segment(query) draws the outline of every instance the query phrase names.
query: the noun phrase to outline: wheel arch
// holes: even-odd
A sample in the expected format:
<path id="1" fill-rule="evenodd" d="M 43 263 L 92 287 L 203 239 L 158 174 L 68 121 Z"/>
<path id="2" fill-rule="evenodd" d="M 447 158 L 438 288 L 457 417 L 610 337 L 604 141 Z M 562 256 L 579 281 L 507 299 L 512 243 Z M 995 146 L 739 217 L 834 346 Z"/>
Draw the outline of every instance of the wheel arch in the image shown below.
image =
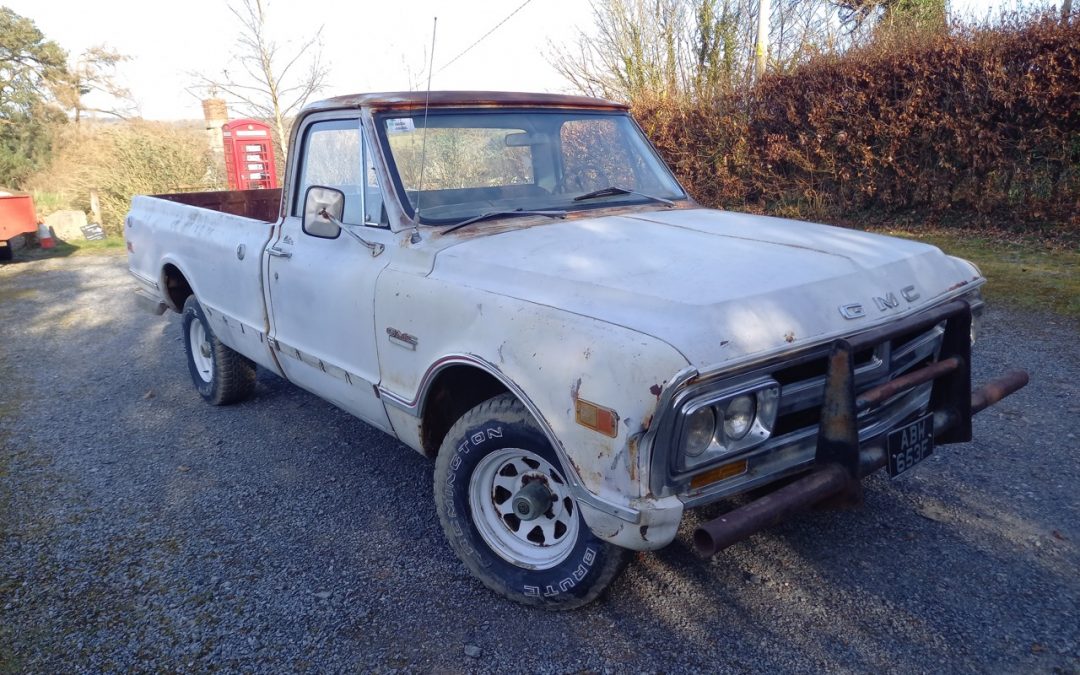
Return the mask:
<path id="1" fill-rule="evenodd" d="M 161 274 L 161 286 L 166 304 L 175 312 L 182 313 L 185 301 L 190 296 L 195 294 L 193 288 L 182 270 L 174 262 L 168 261 L 163 264 Z"/>
<path id="2" fill-rule="evenodd" d="M 502 393 L 512 393 L 528 407 L 528 403 L 501 378 L 478 362 L 457 359 L 440 362 L 427 375 L 417 400 L 418 406 L 417 412 L 420 420 L 420 441 L 425 455 L 435 457 L 447 433 L 458 419 L 475 406 Z"/>

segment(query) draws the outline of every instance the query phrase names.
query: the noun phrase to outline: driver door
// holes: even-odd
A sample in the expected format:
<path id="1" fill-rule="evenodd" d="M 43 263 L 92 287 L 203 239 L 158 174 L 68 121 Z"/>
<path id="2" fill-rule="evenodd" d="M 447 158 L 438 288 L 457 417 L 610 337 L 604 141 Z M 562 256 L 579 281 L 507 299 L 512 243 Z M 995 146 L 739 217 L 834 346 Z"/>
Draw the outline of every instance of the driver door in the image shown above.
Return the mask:
<path id="1" fill-rule="evenodd" d="M 390 258 L 392 233 L 380 220 L 381 203 L 375 205 L 378 188 L 367 155 L 359 118 L 330 117 L 307 117 L 294 150 L 301 153 L 288 210 L 276 238 L 267 249 L 268 303 L 271 310 L 271 342 L 286 378 L 383 430 L 392 430 L 377 390 L 380 374 L 374 331 L 374 299 L 376 280 Z M 324 228 L 304 227 L 304 201 L 311 186 L 331 187 L 344 193 L 345 200 L 341 221 L 368 241 L 381 243 L 386 247 L 377 255 L 343 231 L 329 237 Z M 370 195 L 375 218 L 366 215 L 365 194 Z"/>

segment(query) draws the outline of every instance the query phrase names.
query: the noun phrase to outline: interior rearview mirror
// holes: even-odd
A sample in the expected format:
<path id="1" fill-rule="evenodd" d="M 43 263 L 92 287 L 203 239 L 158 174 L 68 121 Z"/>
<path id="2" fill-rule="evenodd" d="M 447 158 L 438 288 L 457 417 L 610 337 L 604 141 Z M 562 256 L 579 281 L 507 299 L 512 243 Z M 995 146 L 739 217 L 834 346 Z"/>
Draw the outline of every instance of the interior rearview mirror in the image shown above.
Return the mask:
<path id="1" fill-rule="evenodd" d="M 547 135 L 542 133 L 519 132 L 507 133 L 503 141 L 507 147 L 525 147 L 544 144 L 549 142 Z"/>
<path id="2" fill-rule="evenodd" d="M 332 239 L 338 237 L 340 233 L 340 228 L 333 220 L 340 221 L 343 214 L 345 198 L 342 190 L 320 186 L 312 186 L 308 188 L 305 198 L 302 226 L 305 233 L 313 236 Z"/>

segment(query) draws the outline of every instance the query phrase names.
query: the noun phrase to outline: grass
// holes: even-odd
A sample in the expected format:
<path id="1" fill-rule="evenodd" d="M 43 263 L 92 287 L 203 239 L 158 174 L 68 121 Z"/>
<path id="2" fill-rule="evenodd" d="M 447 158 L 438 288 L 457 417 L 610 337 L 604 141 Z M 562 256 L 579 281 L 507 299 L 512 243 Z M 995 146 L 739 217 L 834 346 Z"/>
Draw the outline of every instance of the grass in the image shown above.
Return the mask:
<path id="1" fill-rule="evenodd" d="M 974 235 L 970 233 L 947 230 L 910 231 L 902 229 L 873 228 L 882 233 L 922 241 L 940 247 L 945 253 L 973 261 L 988 280 L 983 292 L 989 302 L 1029 310 L 1049 311 L 1074 318 L 1080 318 L 1080 253 L 1075 249 L 1051 246 L 1034 239 Z"/>
<path id="2" fill-rule="evenodd" d="M 60 210 L 71 208 L 69 203 L 62 193 L 42 190 L 33 190 L 31 194 L 38 216 L 41 217 Z"/>
<path id="3" fill-rule="evenodd" d="M 38 260 L 50 258 L 109 253 L 120 253 L 126 250 L 125 242 L 122 236 L 110 236 L 102 240 L 85 240 L 69 242 L 56 240 L 56 245 L 53 249 L 31 248 L 20 249 L 15 255 L 18 259 L 33 260 Z"/>

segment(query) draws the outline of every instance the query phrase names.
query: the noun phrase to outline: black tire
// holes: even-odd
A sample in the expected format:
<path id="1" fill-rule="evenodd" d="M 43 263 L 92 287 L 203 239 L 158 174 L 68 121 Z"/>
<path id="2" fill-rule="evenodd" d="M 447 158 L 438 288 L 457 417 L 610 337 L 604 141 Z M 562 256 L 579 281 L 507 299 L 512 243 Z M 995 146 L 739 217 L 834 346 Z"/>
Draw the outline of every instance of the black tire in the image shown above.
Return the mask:
<path id="1" fill-rule="evenodd" d="M 13 248 L 10 243 L 6 243 L 0 246 L 0 261 L 11 261 L 13 258 Z"/>
<path id="2" fill-rule="evenodd" d="M 596 599 L 618 577 L 632 557 L 632 552 L 599 539 L 589 530 L 577 508 L 567 512 L 577 518 L 576 541 L 564 559 L 547 569 L 528 569 L 503 557 L 488 544 L 478 528 L 473 511 L 470 500 L 470 483 L 473 473 L 488 455 L 509 448 L 526 450 L 539 456 L 558 472 L 565 474 L 556 454 L 538 425 L 520 401 L 510 394 L 503 394 L 476 406 L 455 423 L 441 445 L 436 463 L 434 486 L 436 506 L 444 534 L 456 554 L 483 584 L 500 595 L 520 603 L 552 610 L 567 610 L 580 607 Z M 492 504 L 497 501 L 492 490 Z"/>
<path id="3" fill-rule="evenodd" d="M 205 400 L 212 405 L 226 405 L 244 400 L 252 394 L 256 379 L 256 366 L 252 361 L 221 343 L 213 332 L 202 308 L 195 296 L 191 294 L 184 303 L 182 319 L 183 338 L 189 371 L 196 389 Z M 206 338 L 207 351 L 202 356 L 210 358 L 209 381 L 201 375 L 194 356 L 194 350 L 199 349 L 201 354 L 203 348 L 192 344 L 191 327 L 192 322 L 200 322 Z"/>

